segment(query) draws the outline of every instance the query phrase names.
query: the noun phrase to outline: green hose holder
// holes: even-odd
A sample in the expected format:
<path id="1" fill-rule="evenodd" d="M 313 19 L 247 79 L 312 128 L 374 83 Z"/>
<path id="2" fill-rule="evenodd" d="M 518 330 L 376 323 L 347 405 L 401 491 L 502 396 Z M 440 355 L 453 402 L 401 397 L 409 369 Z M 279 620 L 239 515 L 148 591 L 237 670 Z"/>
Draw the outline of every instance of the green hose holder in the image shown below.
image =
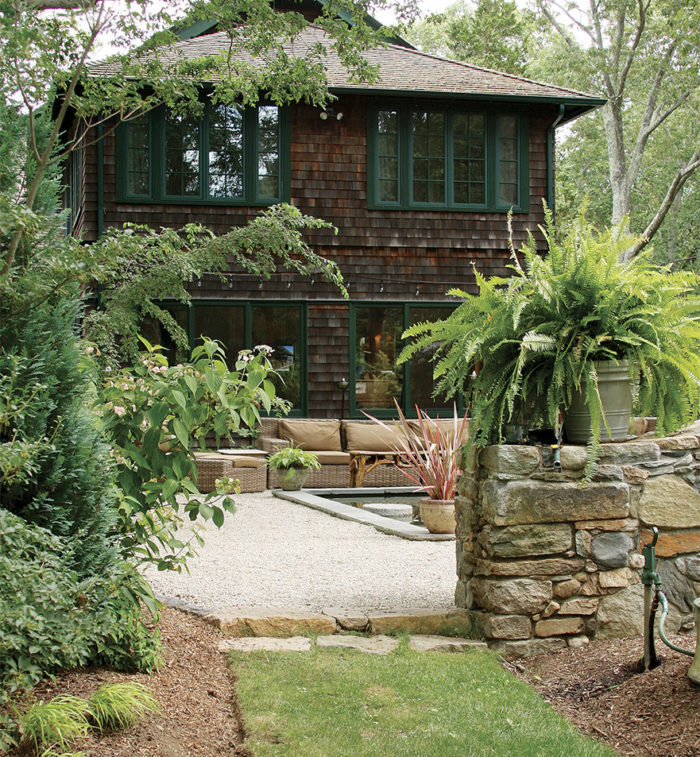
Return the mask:
<path id="1" fill-rule="evenodd" d="M 691 680 L 695 683 L 700 684 L 700 635 L 698 635 L 695 652 L 677 646 L 668 639 L 665 633 L 665 623 L 668 612 L 668 602 L 664 593 L 661 589 L 661 580 L 656 567 L 655 547 L 659 536 L 658 527 L 652 527 L 653 538 L 651 542 L 643 547 L 642 551 L 645 561 L 641 579 L 644 589 L 644 650 L 643 667 L 645 672 L 660 665 L 656 652 L 654 638 L 655 616 L 660 603 L 662 611 L 659 620 L 658 629 L 661 640 L 671 649 L 694 658 L 688 673 Z M 700 599 L 695 599 L 694 604 L 696 623 L 696 633 L 700 628 Z"/>

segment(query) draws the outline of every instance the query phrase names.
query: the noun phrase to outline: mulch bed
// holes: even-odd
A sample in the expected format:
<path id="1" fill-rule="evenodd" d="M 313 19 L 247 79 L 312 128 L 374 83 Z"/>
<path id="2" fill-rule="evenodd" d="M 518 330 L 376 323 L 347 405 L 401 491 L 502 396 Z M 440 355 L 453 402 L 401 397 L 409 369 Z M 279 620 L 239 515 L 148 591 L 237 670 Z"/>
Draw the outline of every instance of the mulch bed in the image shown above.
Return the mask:
<path id="1" fill-rule="evenodd" d="M 241 714 L 235 694 L 235 678 L 217 647 L 221 636 L 217 630 L 199 618 L 171 609 L 165 609 L 162 614 L 161 627 L 164 663 L 154 675 L 126 675 L 103 669 L 82 669 L 59 675 L 55 682 L 34 689 L 35 696 L 45 701 L 59 694 L 89 696 L 105 682 L 138 681 L 148 686 L 162 707 L 159 714 L 149 716 L 138 725 L 128 730 L 115 732 L 75 743 L 75 751 L 80 750 L 91 757 L 220 757 L 228 756 L 251 757 L 243 742 L 245 736 Z"/>
<path id="2" fill-rule="evenodd" d="M 672 651 L 657 638 L 656 649 L 662 664 L 648 673 L 640 673 L 639 662 L 643 654 L 643 642 L 641 638 L 594 642 L 577 650 L 566 650 L 507 663 L 507 667 L 529 683 L 561 714 L 574 723 L 578 729 L 607 744 L 623 755 L 646 757 L 697 757 L 700 753 L 700 689 L 686 677 L 691 658 Z M 695 634 L 671 637 L 678 646 L 694 650 Z"/>
<path id="3" fill-rule="evenodd" d="M 642 639 L 627 639 L 592 643 L 583 648 L 552 653 L 513 662 L 504 661 L 504 665 L 533 686 L 552 706 L 582 731 L 606 743 L 621 754 L 648 757 L 688 757 L 700 755 L 700 688 L 690 682 L 686 674 L 691 658 L 673 652 L 657 640 L 657 649 L 663 665 L 648 673 L 638 674 L 638 662 L 642 654 Z M 76 670 L 59 676 L 56 681 L 36 688 L 33 693 L 43 701 L 64 693 L 88 696 L 104 682 L 136 680 L 148 685 L 161 705 L 161 712 L 131 729 L 89 739 L 75 746 L 91 757 L 251 757 L 245 746 L 244 724 L 235 694 L 235 678 L 217 649 L 220 633 L 201 619 L 173 609 L 165 609 L 162 616 L 161 630 L 165 663 L 153 676 L 121 674 L 101 669 Z M 696 640 L 694 634 L 674 638 L 677 644 L 690 648 Z"/>

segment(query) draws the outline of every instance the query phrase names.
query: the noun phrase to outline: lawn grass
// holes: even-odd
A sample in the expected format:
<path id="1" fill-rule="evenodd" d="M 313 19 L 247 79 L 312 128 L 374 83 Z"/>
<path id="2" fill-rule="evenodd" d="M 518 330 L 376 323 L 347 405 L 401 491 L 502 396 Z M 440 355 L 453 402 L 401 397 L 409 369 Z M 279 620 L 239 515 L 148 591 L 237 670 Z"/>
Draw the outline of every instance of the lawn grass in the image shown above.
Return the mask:
<path id="1" fill-rule="evenodd" d="M 249 736 L 247 745 L 255 756 L 282 755 L 313 757 L 391 757 L 401 755 L 426 757 L 511 756 L 516 757 L 543 756 L 610 757 L 614 751 L 580 734 L 527 685 L 502 669 L 495 654 L 481 650 L 454 654 L 412 652 L 404 641 L 396 652 L 382 657 L 349 650 L 315 648 L 305 653 L 231 652 L 230 661 L 238 679 L 237 690 Z"/>

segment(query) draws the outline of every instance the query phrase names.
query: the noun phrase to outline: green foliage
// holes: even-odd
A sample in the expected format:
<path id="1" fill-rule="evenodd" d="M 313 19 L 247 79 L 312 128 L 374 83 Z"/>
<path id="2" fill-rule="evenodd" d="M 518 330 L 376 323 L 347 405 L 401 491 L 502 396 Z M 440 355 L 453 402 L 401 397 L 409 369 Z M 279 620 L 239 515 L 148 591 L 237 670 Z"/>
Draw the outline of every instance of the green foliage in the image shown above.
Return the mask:
<path id="1" fill-rule="evenodd" d="M 429 15 L 425 21 L 414 23 L 406 29 L 406 36 L 424 51 L 439 54 L 474 65 L 514 74 L 523 75 L 527 66 L 529 41 L 533 31 L 533 14 L 528 11 L 520 10 L 515 3 L 508 0 L 478 0 L 475 5 L 464 0 L 458 0 L 441 13 Z"/>
<path id="2" fill-rule="evenodd" d="M 299 469 L 318 470 L 321 466 L 315 453 L 292 447 L 285 447 L 276 452 L 268 458 L 268 463 L 269 467 L 275 470 L 294 468 Z"/>
<path id="3" fill-rule="evenodd" d="M 153 695 L 147 687 L 137 682 L 122 682 L 124 683 L 104 684 L 88 699 L 89 715 L 90 721 L 101 731 L 122 728 L 128 728 L 136 724 L 142 716 L 159 710 L 159 705 Z"/>
<path id="4" fill-rule="evenodd" d="M 267 353 L 263 350 L 241 354 L 232 372 L 227 368 L 224 351 L 216 342 L 206 339 L 192 351 L 192 363 L 170 366 L 161 349 L 142 340 L 146 348 L 133 367 L 117 372 L 104 383 L 102 413 L 104 429 L 111 439 L 119 489 L 119 528 L 123 550 L 142 561 L 154 562 L 160 569 L 180 569 L 202 539 L 196 527 L 189 542 L 181 542 L 176 533 L 185 514 L 191 522 L 198 519 L 211 520 L 218 528 L 224 523 L 224 511 L 234 512 L 234 504 L 230 497 L 217 498 L 226 491 L 217 490 L 204 496 L 197 489 L 197 470 L 194 455 L 195 446 L 204 446 L 204 437 L 211 432 L 219 439 L 243 429 L 251 429 L 260 424 L 260 408 L 271 411 L 276 391 L 269 377 L 271 369 Z"/>
<path id="5" fill-rule="evenodd" d="M 0 508 L 0 569 L 3 579 L 0 589 L 0 680 L 0 704 L 19 691 L 30 688 L 56 670 L 91 663 L 110 664 L 121 669 L 150 671 L 159 663 L 158 634 L 146 626 L 139 604 L 140 600 L 155 610 L 156 604 L 150 587 L 128 563 L 115 562 L 96 575 L 83 577 L 73 567 L 75 550 L 81 548 L 80 541 L 60 538 Z"/>
<path id="6" fill-rule="evenodd" d="M 85 335 L 99 347 L 102 361 L 116 365 L 119 361 L 133 360 L 138 350 L 138 336 L 143 318 L 148 315 L 162 323 L 180 348 L 188 349 L 186 333 L 158 303 L 165 298 L 188 302 L 191 298 L 185 286 L 206 272 L 222 274 L 233 262 L 249 273 L 268 279 L 279 264 L 303 274 L 314 273 L 333 283 L 347 296 L 337 264 L 318 255 L 305 239 L 304 234 L 317 229 L 336 229 L 326 222 L 303 214 L 291 205 L 281 204 L 264 210 L 249 223 L 218 237 L 199 225 L 191 224 L 179 230 L 163 228 L 155 231 L 143 226 L 128 225 L 122 230 L 108 229 L 102 239 L 92 245 L 90 275 L 101 285 L 100 308 L 91 310 L 84 319 Z"/>
<path id="7" fill-rule="evenodd" d="M 58 696 L 47 702 L 40 701 L 32 704 L 24 711 L 17 714 L 15 728 L 19 748 L 22 753 L 31 753 L 41 757 L 81 757 L 82 753 L 69 753 L 63 752 L 73 740 L 87 736 L 92 727 L 100 731 L 132 727 L 146 714 L 158 711 L 159 705 L 147 687 L 137 682 L 103 684 L 88 700 L 70 695 Z"/>
<path id="8" fill-rule="evenodd" d="M 417 420 L 407 420 L 395 398 L 394 400 L 399 419 L 390 425 L 363 411 L 366 416 L 387 430 L 396 434 L 397 439 L 395 450 L 401 455 L 396 468 L 425 492 L 430 499 L 445 501 L 454 499 L 456 490 L 457 478 L 461 472 L 458 452 L 467 443 L 469 423 L 466 413 L 460 422 L 455 406 L 453 413 L 452 426 L 448 429 L 444 421 L 435 421 L 416 405 Z"/>
<path id="9" fill-rule="evenodd" d="M 108 463 L 108 449 L 100 434 L 99 424 L 91 408 L 95 395 L 87 356 L 81 351 L 75 331 L 79 308 L 76 300 L 51 299 L 23 314 L 17 314 L 0 325 L 0 389 L 0 502 L 8 510 L 61 536 L 79 540 L 81 547 L 73 552 L 77 569 L 87 575 L 98 571 L 115 557 L 110 533 L 115 521 L 115 496 Z M 0 318 L 8 312 L 0 303 Z"/>
<path id="10" fill-rule="evenodd" d="M 87 735 L 89 728 L 87 716 L 90 710 L 88 702 L 81 698 L 70 695 L 61 695 L 47 702 L 36 702 L 22 716 L 19 721 L 19 730 L 21 735 L 20 748 L 27 749 L 31 747 L 36 754 L 45 754 L 44 749 L 65 749 L 70 741 Z"/>
<path id="11" fill-rule="evenodd" d="M 471 404 L 471 441 L 479 445 L 502 442 L 504 425 L 510 421 L 555 427 L 559 411 L 569 407 L 574 391 L 584 392 L 591 413 L 594 435 L 589 457 L 589 474 L 595 457 L 602 421 L 595 361 L 628 359 L 638 380 L 638 413 L 658 416 L 658 434 L 675 429 L 696 418 L 700 405 L 700 300 L 697 294 L 698 277 L 688 273 L 673 273 L 651 265 L 645 255 L 623 264 L 617 259 L 632 241 L 618 228 L 609 229 L 599 234 L 581 217 L 561 243 L 557 241 L 550 213 L 546 210 L 547 228 L 542 230 L 549 247 L 546 257 L 539 257 L 532 236 L 517 256 L 513 249 L 513 275 L 510 279 L 476 277 L 480 292 L 475 297 L 454 289 L 453 293 L 464 301 L 449 317 L 436 323 L 417 324 L 404 333 L 413 340 L 400 357 L 405 361 L 423 347 L 437 343 L 436 391 L 453 395 L 463 390 Z"/>

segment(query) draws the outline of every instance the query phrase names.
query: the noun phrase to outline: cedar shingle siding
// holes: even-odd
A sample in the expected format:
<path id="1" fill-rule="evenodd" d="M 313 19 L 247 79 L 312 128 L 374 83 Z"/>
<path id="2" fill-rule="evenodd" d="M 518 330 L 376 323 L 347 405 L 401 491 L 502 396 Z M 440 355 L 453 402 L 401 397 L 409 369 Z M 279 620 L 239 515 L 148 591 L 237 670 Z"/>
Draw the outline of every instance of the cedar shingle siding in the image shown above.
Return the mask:
<path id="1" fill-rule="evenodd" d="M 503 273 L 508 258 L 506 213 L 412 210 L 367 210 L 366 98 L 362 96 L 341 97 L 333 107 L 345 113 L 342 121 L 318 119 L 319 110 L 303 105 L 291 107 L 291 202 L 303 212 L 329 220 L 338 228 L 338 235 L 315 231 L 310 238 L 320 253 L 336 259 L 351 287 L 352 297 L 374 297 L 385 275 L 385 290 L 378 299 L 414 299 L 416 284 L 420 285 L 420 299 L 431 300 L 442 299 L 446 288 L 473 283 L 472 262 L 485 274 Z M 179 227 L 188 222 L 202 222 L 217 233 L 226 233 L 232 226 L 244 224 L 257 214 L 257 209 L 217 205 L 205 205 L 117 203 L 115 199 L 115 140 L 112 134 L 104 140 L 104 227 L 130 222 L 154 226 Z M 529 120 L 530 212 L 513 216 L 514 238 L 518 241 L 543 221 L 542 203 L 547 187 L 546 130 L 556 114 L 554 106 L 526 110 Z M 87 154 L 87 203 L 82 237 L 88 242 L 97 238 L 96 151 L 92 146 Z M 302 282 L 294 283 L 294 297 L 301 299 L 328 299 L 333 290 Z M 236 285 L 237 296 L 259 296 L 256 278 L 253 291 L 246 292 Z M 279 294 L 290 295 L 285 284 Z M 270 284 L 265 285 L 266 296 L 271 294 Z"/>
<path id="2" fill-rule="evenodd" d="M 529 172 L 528 188 L 529 210 L 512 215 L 513 236 L 518 245 L 530 229 L 541 241 L 537 226 L 543 222 L 542 199 L 548 195 L 547 132 L 556 119 L 567 121 L 601 102 L 577 92 L 430 56 L 395 44 L 366 54 L 370 61 L 381 64 L 381 76 L 375 84 L 362 87 L 352 83 L 332 51 L 326 60 L 329 85 L 338 98 L 331 107 L 344 118 L 319 119 L 319 109 L 300 104 L 290 106 L 291 142 L 290 201 L 304 213 L 326 219 L 338 228 L 337 237 L 325 231 L 313 232 L 308 239 L 317 252 L 338 262 L 354 303 L 450 302 L 444 292 L 453 287 L 474 290 L 473 265 L 486 276 L 505 274 L 508 261 L 506 212 L 369 209 L 367 193 L 368 157 L 367 130 L 369 107 L 400 101 L 429 109 L 431 103 L 447 108 L 473 100 L 474 107 L 523 116 L 527 120 Z M 194 300 L 277 301 L 306 302 L 307 411 L 311 417 L 334 417 L 340 414 L 342 400 L 337 381 L 350 375 L 351 328 L 349 307 L 330 284 L 280 271 L 261 286 L 259 279 L 232 268 L 229 284 L 222 284 L 218 277 L 206 276 L 191 287 Z M 251 220 L 259 209 L 221 204 L 213 205 L 159 204 L 116 201 L 116 139 L 110 132 L 103 144 L 103 227 L 107 228 L 127 222 L 177 228 L 188 222 L 201 222 L 219 234 Z M 83 240 L 97 239 L 97 148 L 92 145 L 85 153 L 85 204 L 79 226 Z M 219 49 L 225 38 L 215 31 L 177 43 L 170 54 L 193 58 Z M 288 49 L 291 54 L 304 55 L 309 46 L 323 39 L 319 30 L 312 26 Z M 109 63 L 91 67 L 92 76 L 109 75 Z"/>

